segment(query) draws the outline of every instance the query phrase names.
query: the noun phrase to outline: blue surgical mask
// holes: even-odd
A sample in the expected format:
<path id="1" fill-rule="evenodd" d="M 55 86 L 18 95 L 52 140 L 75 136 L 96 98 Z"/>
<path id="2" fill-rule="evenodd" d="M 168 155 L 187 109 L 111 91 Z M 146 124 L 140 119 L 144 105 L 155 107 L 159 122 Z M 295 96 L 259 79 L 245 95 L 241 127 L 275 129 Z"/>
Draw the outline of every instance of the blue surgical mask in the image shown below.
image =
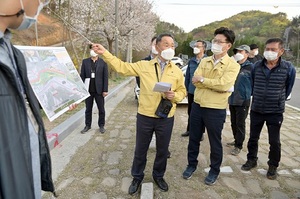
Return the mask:
<path id="1" fill-rule="evenodd" d="M 27 29 L 32 25 L 36 23 L 38 15 L 45 5 L 49 4 L 47 3 L 41 3 L 41 1 L 39 1 L 39 5 L 37 9 L 36 15 L 32 17 L 27 16 L 26 13 L 24 13 L 23 18 L 23 20 L 19 27 L 18 26 L 17 30 L 22 30 Z M 24 11 L 24 8 L 22 0 L 20 0 L 21 6 Z"/>

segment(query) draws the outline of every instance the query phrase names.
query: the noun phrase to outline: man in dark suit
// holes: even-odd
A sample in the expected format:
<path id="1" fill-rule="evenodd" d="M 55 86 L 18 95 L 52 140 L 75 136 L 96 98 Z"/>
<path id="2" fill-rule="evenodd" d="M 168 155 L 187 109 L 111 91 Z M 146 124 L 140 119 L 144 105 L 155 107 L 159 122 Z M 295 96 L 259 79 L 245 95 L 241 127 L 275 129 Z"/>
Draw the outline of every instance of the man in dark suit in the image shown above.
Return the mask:
<path id="1" fill-rule="evenodd" d="M 105 132 L 104 124 L 105 126 L 105 117 L 104 98 L 108 93 L 108 68 L 106 63 L 92 50 L 90 45 L 90 53 L 91 57 L 87 58 L 82 61 L 81 72 L 80 76 L 85 83 L 89 80 L 88 89 L 90 95 L 85 101 L 86 105 L 85 118 L 85 126 L 81 133 L 86 133 L 91 127 L 92 117 L 93 102 L 95 98 L 99 113 L 98 122 L 99 129 L 101 133 Z"/>

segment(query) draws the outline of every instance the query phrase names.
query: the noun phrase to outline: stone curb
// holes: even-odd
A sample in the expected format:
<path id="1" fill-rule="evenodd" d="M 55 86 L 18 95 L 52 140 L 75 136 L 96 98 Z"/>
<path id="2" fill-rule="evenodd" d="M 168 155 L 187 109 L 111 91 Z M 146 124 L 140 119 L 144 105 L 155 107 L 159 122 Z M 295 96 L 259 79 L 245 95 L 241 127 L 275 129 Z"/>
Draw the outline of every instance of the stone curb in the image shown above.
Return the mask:
<path id="1" fill-rule="evenodd" d="M 48 144 L 51 151 L 53 149 L 60 143 L 70 134 L 84 122 L 84 116 L 85 108 L 83 108 L 75 114 L 48 132 L 47 131 L 47 136 Z M 115 96 L 120 90 L 121 89 L 127 85 L 136 78 L 132 77 L 130 78 L 119 85 L 113 88 L 105 98 L 105 102 L 106 102 Z M 95 105 L 94 108 L 96 107 Z"/>

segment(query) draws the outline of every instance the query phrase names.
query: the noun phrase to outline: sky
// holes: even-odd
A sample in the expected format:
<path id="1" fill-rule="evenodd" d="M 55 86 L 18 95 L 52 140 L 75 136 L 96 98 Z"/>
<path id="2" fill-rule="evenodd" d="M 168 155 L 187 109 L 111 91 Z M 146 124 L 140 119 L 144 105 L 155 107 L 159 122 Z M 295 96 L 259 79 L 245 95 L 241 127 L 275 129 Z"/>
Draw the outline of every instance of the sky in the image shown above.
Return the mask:
<path id="1" fill-rule="evenodd" d="M 292 19 L 293 17 L 300 16 L 300 0 L 249 0 L 247 1 L 235 0 L 171 0 L 147 0 L 153 3 L 153 11 L 159 16 L 161 20 L 166 22 L 173 23 L 184 30 L 185 32 L 189 32 L 196 28 L 210 23 L 216 21 L 220 21 L 230 17 L 244 11 L 258 10 L 275 14 L 279 12 L 283 12 L 287 14 L 288 19 Z"/>

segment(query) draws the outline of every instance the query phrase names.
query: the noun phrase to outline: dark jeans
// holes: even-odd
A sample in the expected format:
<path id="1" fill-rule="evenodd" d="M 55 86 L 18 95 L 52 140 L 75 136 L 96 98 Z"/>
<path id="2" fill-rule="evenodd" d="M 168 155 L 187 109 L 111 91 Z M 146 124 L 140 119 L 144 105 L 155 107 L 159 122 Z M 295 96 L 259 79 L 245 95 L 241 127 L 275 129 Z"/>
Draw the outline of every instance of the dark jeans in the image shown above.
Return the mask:
<path id="1" fill-rule="evenodd" d="M 156 156 L 154 162 L 152 174 L 153 178 L 162 178 L 166 170 L 168 153 L 168 149 L 171 137 L 174 121 L 174 117 L 168 118 L 160 118 L 148 117 L 137 113 L 136 134 L 136 143 L 133 163 L 131 171 L 132 176 L 137 179 L 143 180 L 144 176 L 144 170 L 146 166 L 147 158 L 147 153 L 154 131 L 156 138 Z"/>
<path id="2" fill-rule="evenodd" d="M 92 115 L 93 105 L 94 99 L 95 99 L 98 109 L 99 113 L 98 120 L 98 126 L 100 127 L 105 125 L 105 113 L 104 102 L 104 98 L 101 93 L 101 95 L 93 92 L 94 93 L 90 93 L 90 95 L 85 101 L 86 106 L 85 115 L 85 125 L 90 127 L 92 123 Z"/>
<path id="3" fill-rule="evenodd" d="M 188 115 L 188 119 L 187 130 L 188 132 L 190 128 L 190 115 L 192 107 L 192 105 L 194 101 L 194 94 L 192 94 L 188 93 L 188 113 L 187 111 Z M 205 126 L 203 126 L 203 130 L 202 128 L 203 133 L 205 133 Z"/>
<path id="4" fill-rule="evenodd" d="M 283 114 L 281 113 L 276 113 L 262 114 L 257 112 L 251 111 L 250 114 L 250 137 L 248 143 L 248 150 L 247 159 L 250 160 L 257 160 L 258 146 L 258 142 L 262 128 L 265 122 L 267 127 L 270 149 L 268 159 L 269 157 L 268 165 L 271 165 L 277 167 L 279 166 L 281 155 L 280 130 L 283 120 Z"/>
<path id="5" fill-rule="evenodd" d="M 243 143 L 245 139 L 246 128 L 245 121 L 247 117 L 249 109 L 249 106 L 237 106 L 229 105 L 231 122 L 231 127 L 233 134 L 235 142 L 235 147 L 242 149 L 243 147 Z"/>
<path id="6" fill-rule="evenodd" d="M 190 131 L 188 149 L 188 165 L 192 167 L 196 168 L 198 164 L 198 160 L 197 160 L 200 148 L 200 141 L 203 134 L 202 128 L 206 127 L 209 140 L 211 153 L 210 154 L 210 165 L 211 169 L 210 172 L 218 175 L 220 171 L 220 167 L 222 162 L 223 156 L 223 150 L 221 140 L 221 135 L 226 116 L 226 109 L 218 109 L 206 108 L 200 107 L 200 105 L 194 102 L 192 105 L 190 120 Z"/>
<path id="7" fill-rule="evenodd" d="M 136 76 L 136 82 L 139 88 L 140 88 L 140 80 L 139 76 Z"/>
<path id="8" fill-rule="evenodd" d="M 188 114 L 188 118 L 187 131 L 189 131 L 190 125 L 190 114 L 192 106 L 192 104 L 194 100 L 194 95 L 189 93 L 188 94 L 188 108 L 187 112 Z"/>

